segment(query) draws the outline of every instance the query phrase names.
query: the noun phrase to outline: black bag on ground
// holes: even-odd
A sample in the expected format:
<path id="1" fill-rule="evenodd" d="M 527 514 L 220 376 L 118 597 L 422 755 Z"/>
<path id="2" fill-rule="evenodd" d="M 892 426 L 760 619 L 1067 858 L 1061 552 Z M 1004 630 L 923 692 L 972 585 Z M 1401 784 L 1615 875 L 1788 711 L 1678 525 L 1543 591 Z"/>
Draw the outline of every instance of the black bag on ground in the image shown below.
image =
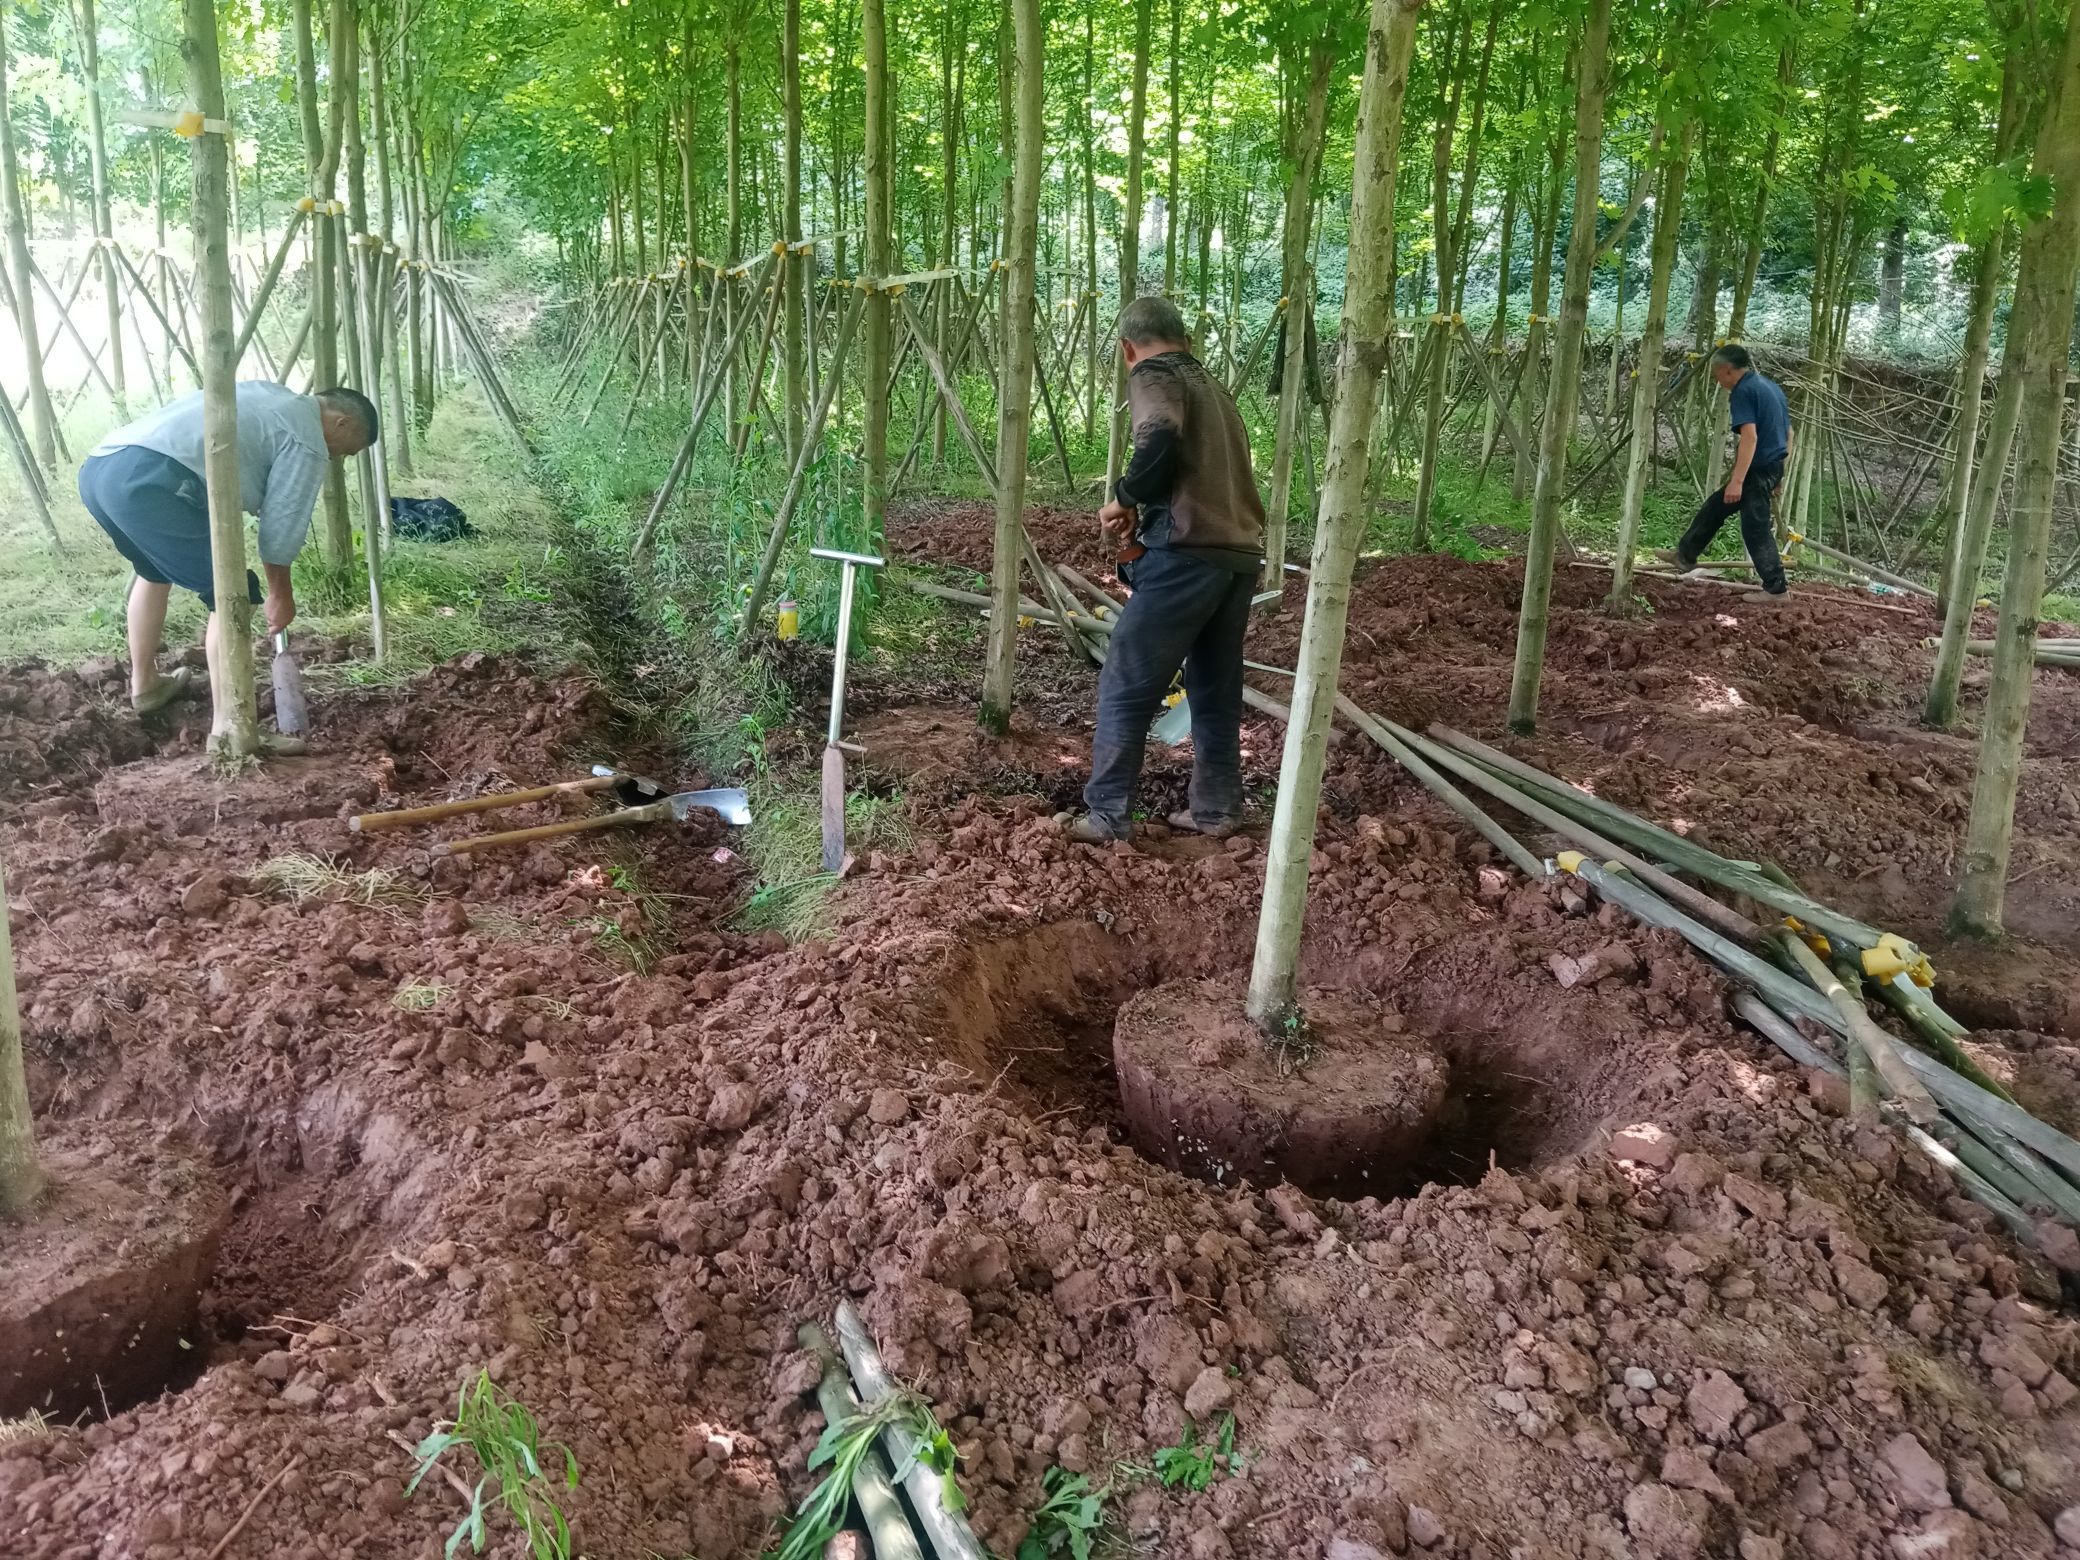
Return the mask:
<path id="1" fill-rule="evenodd" d="M 471 537 L 477 534 L 459 507 L 445 498 L 418 498 L 392 497 L 390 501 L 392 535 L 399 539 L 437 543 L 451 542 Z"/>

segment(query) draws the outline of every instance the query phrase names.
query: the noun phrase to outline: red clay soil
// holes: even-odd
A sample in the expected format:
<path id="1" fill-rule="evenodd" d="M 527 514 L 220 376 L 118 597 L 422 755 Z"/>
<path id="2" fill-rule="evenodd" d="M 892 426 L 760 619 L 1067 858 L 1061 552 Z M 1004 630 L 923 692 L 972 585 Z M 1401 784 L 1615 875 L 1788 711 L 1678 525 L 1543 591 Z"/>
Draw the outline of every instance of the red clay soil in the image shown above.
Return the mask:
<path id="1" fill-rule="evenodd" d="M 928 1394 L 955 1437 L 977 1527 L 1011 1553 L 1053 1463 L 1116 1479 L 1119 1525 L 1148 1555 L 1219 1556 L 2044 1556 L 2080 1534 L 2080 1340 L 2056 1273 L 1893 1140 L 1853 1130 L 1836 1097 L 1729 1020 L 1724 982 L 1680 945 L 1560 891 L 1518 881 L 1387 759 L 1353 736 L 1333 751 L 1302 968 L 1313 987 L 1365 995 L 1445 1056 L 1452 1081 L 1419 1191 L 1352 1203 L 1185 1179 L 1130 1150 L 1107 1060 L 1119 1006 L 1158 981 L 1241 976 L 1253 937 L 1262 849 L 1149 833 L 1143 849 L 1069 846 L 1048 815 L 1074 793 L 1088 717 L 1058 700 L 1000 754 L 965 747 L 955 668 L 925 710 L 885 705 L 859 724 L 882 776 L 904 773 L 891 733 L 940 727 L 929 776 L 909 783 L 918 838 L 840 887 L 831 937 L 789 949 L 722 924 L 745 888 L 711 836 L 658 831 L 480 860 L 427 858 L 425 836 L 353 836 L 345 815 L 565 776 L 614 748 L 601 693 L 497 660 L 443 668 L 403 694 L 319 701 L 320 754 L 223 787 L 182 752 L 91 774 L 110 752 L 51 770 L 1 804 L 35 1101 L 45 1123 L 145 1122 L 208 1151 L 235 1205 L 192 1384 L 74 1432 L 0 1442 L 0 1554 L 202 1560 L 277 1474 L 225 1556 L 435 1556 L 462 1504 L 438 1479 L 403 1499 L 415 1443 L 484 1368 L 576 1453 L 583 1480 L 566 1508 L 586 1555 L 751 1556 L 811 1485 L 815 1365 L 793 1347 L 796 1324 L 853 1295 L 900 1375 Z M 1616 623 L 1590 610 L 1604 581 L 1573 569 L 1559 581 L 1543 735 L 1513 750 L 1742 854 L 1774 857 L 1824 895 L 1928 937 L 1958 843 L 1971 747 L 1913 726 L 1929 621 L 1818 592 L 1768 613 L 1714 588 L 1647 581 L 1653 616 Z M 2080 698 L 2070 674 L 2042 674 L 2018 840 L 2014 948 L 1973 954 L 1934 943 L 1947 999 L 2000 1029 L 1980 1055 L 2059 1125 L 2076 1128 Z M 1514 570 L 1425 558 L 1367 563 L 1354 601 L 1349 681 L 1362 704 L 1495 738 L 1508 676 Z M 1129 1470 L 1232 1412 L 1236 1454 L 1208 1492 L 1164 1491 Z M 973 562 L 988 528 L 949 510 L 896 529 L 895 553 Z M 262 864 L 289 852 L 391 873 L 288 898 Z M 1103 567 L 1083 517 L 1034 516 L 1042 551 Z M 1252 795 L 1269 787 L 1281 734 L 1250 727 Z M 1290 663 L 1297 611 L 1252 636 L 1256 658 Z M 1182 790 L 1183 754 L 1151 766 L 1150 811 Z M 1556 954 L 1599 974 L 1562 985 Z"/>

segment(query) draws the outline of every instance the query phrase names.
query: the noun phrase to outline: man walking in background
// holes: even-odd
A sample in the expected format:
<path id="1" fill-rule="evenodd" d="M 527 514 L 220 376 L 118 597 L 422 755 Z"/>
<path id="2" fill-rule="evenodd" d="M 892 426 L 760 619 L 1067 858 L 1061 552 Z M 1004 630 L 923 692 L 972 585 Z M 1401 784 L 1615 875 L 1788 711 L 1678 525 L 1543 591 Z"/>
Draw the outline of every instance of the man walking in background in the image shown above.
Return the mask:
<path id="1" fill-rule="evenodd" d="M 189 668 L 162 677 L 155 664 L 173 584 L 194 591 L 215 613 L 208 509 L 204 479 L 203 397 L 198 391 L 108 435 L 81 466 L 77 483 L 83 503 L 136 573 L 126 607 L 133 707 L 142 714 L 161 709 L 187 688 Z M 283 631 L 296 614 L 290 566 L 303 545 L 330 460 L 367 450 L 379 434 L 376 410 L 360 392 L 339 387 L 304 396 L 269 381 L 248 381 L 236 385 L 241 509 L 258 517 L 258 550 L 267 581 L 263 609 L 270 634 Z M 247 571 L 251 603 L 263 604 L 258 579 Z M 214 632 L 205 641 L 214 651 Z"/>
<path id="2" fill-rule="evenodd" d="M 1709 362 L 1715 382 L 1730 392 L 1728 416 L 1737 441 L 1733 467 L 1724 489 L 1708 494 L 1676 548 L 1657 552 L 1656 557 L 1684 572 L 1694 568 L 1728 517 L 1739 513 L 1742 539 L 1766 595 L 1782 598 L 1787 586 L 1773 530 L 1771 499 L 1782 478 L 1790 446 L 1788 404 L 1782 388 L 1754 368 L 1748 351 L 1736 343 L 1721 344 Z"/>
<path id="3" fill-rule="evenodd" d="M 1090 844 L 1127 839 L 1148 730 L 1181 666 L 1192 719 L 1193 766 L 1188 809 L 1170 816 L 1171 825 L 1223 838 L 1240 827 L 1243 804 L 1239 732 L 1243 698 L 1243 646 L 1252 595 L 1263 566 L 1264 512 L 1254 482 L 1247 432 L 1228 392 L 1194 357 L 1180 313 L 1167 299 L 1151 296 L 1132 301 L 1119 319 L 1120 352 L 1127 368 L 1134 451 L 1132 462 L 1098 515 L 1101 523 L 1125 548 L 1120 574 L 1133 592 L 1119 619 L 1101 676 L 1091 778 L 1083 794 L 1089 812 L 1068 824 L 1071 838 Z"/>

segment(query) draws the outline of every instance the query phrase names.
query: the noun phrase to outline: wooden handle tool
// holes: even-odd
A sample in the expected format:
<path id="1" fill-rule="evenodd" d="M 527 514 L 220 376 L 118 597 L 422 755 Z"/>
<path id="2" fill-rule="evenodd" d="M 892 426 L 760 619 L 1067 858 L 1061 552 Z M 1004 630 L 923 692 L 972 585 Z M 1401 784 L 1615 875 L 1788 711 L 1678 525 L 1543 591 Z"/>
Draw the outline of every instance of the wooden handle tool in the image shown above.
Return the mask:
<path id="1" fill-rule="evenodd" d="M 438 844 L 430 852 L 435 856 L 458 855 L 589 831 L 650 823 L 673 817 L 670 799 L 638 807 L 619 809 L 594 816 L 535 827 L 463 838 Z"/>
<path id="2" fill-rule="evenodd" d="M 618 776 L 610 774 L 515 791 L 493 793 L 479 797 L 409 809 L 376 812 L 354 816 L 349 822 L 350 830 L 362 833 L 383 832 L 480 812 L 494 811 L 549 799 L 562 795 L 598 792 L 614 785 Z"/>

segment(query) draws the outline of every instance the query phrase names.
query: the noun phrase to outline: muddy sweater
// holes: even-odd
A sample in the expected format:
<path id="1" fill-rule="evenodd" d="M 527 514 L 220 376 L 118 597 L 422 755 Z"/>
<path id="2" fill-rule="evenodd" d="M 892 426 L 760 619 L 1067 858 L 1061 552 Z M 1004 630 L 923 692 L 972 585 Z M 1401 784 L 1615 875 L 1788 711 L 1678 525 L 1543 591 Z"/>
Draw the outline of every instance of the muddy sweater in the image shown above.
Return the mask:
<path id="1" fill-rule="evenodd" d="M 1138 532 L 1144 544 L 1200 552 L 1210 560 L 1248 572 L 1262 561 L 1264 512 L 1255 486 L 1247 434 L 1230 395 L 1189 352 L 1173 351 L 1146 358 L 1134 365 L 1128 385 L 1135 452 L 1131 465 L 1115 486 L 1115 497 L 1140 511 Z"/>

